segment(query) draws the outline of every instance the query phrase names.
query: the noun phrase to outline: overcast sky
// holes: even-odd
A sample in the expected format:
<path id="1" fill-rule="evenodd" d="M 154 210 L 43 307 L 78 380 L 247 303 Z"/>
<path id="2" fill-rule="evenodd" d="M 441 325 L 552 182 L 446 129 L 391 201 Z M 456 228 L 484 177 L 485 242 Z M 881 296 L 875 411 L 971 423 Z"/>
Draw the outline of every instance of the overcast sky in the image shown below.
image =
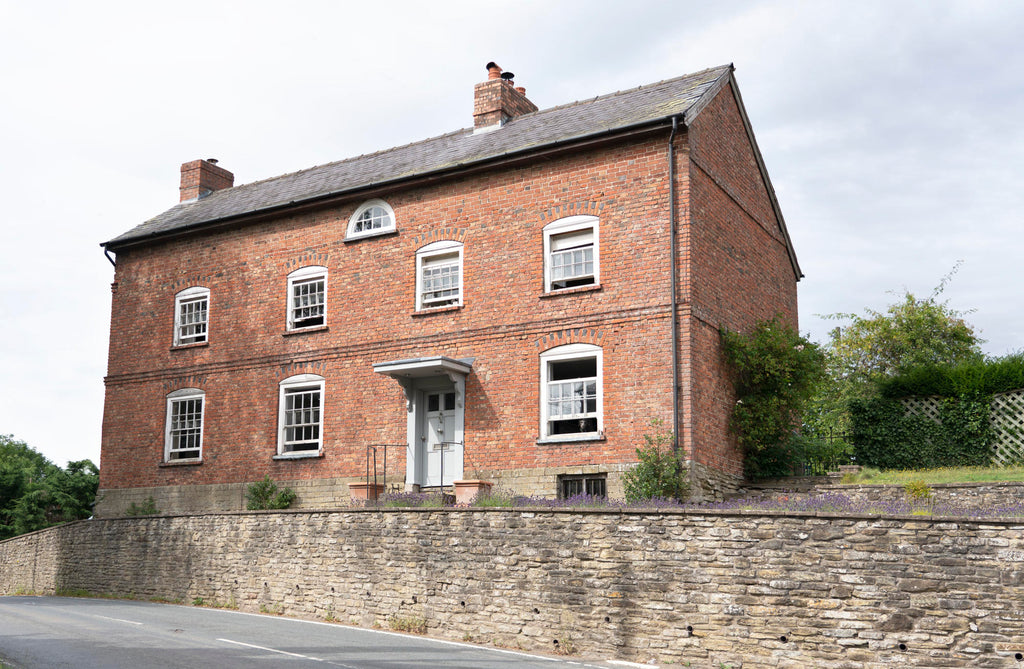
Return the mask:
<path id="1" fill-rule="evenodd" d="M 0 0 L 0 431 L 25 441 L 59 464 L 86 457 L 98 462 L 113 269 L 98 245 L 177 203 L 180 163 L 214 156 L 242 184 L 471 126 L 472 86 L 486 78 L 484 65 L 492 59 L 511 72 L 541 109 L 733 62 L 744 101 L 806 277 L 799 284 L 801 330 L 821 342 L 835 323 L 817 315 L 885 308 L 905 288 L 924 298 L 961 259 L 961 269 L 943 295 L 953 309 L 967 310 L 993 356 L 1024 349 L 1024 314 L 1019 277 L 1024 258 L 1024 46 L 1024 2 L 875 2 L 707 2 L 583 1 L 509 2 L 217 2 L 28 2 Z"/>

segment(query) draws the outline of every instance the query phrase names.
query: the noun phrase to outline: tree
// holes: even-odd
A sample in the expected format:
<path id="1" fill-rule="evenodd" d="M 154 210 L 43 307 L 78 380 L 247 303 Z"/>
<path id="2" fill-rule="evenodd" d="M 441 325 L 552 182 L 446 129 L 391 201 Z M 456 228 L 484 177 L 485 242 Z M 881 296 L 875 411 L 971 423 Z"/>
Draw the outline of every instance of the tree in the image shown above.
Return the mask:
<path id="1" fill-rule="evenodd" d="M 90 517 L 98 486 L 98 468 L 89 460 L 70 462 L 65 470 L 56 466 L 40 453 L 9 435 L 0 435 L 0 540 L 60 523 Z"/>
<path id="2" fill-rule="evenodd" d="M 811 432 L 822 437 L 846 434 L 849 429 L 848 405 L 851 401 L 868 399 L 876 395 L 878 382 L 922 367 L 936 365 L 954 365 L 982 360 L 981 340 L 964 317 L 968 312 L 957 311 L 939 298 L 958 268 L 959 264 L 940 281 L 929 297 L 922 299 L 907 291 L 883 312 L 867 309 L 864 316 L 842 313 L 825 316 L 830 319 L 851 321 L 848 325 L 835 328 L 825 349 L 827 374 L 810 400 L 804 426 Z"/>

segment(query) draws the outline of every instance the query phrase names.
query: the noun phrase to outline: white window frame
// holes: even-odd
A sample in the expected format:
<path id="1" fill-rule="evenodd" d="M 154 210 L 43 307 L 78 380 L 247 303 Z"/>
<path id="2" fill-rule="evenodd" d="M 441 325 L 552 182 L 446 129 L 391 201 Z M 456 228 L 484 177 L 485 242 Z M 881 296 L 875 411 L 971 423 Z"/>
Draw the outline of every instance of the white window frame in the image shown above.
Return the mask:
<path id="1" fill-rule="evenodd" d="M 372 199 L 359 206 L 350 218 L 346 234 L 346 240 L 387 234 L 396 231 L 395 213 L 391 206 L 386 202 L 380 199 Z M 360 222 L 360 218 L 375 207 L 383 210 L 387 217 L 387 222 L 377 227 L 355 231 Z"/>
<path id="2" fill-rule="evenodd" d="M 307 266 L 291 272 L 288 276 L 287 301 L 287 331 L 325 327 L 327 322 L 328 269 L 323 266 Z M 317 281 L 323 281 L 322 323 L 307 325 L 296 325 L 296 311 L 303 308 L 294 292 L 295 286 L 311 283 Z"/>
<path id="3" fill-rule="evenodd" d="M 185 388 L 169 393 L 166 397 L 166 407 L 164 455 L 164 462 L 199 462 L 202 458 L 202 453 L 206 403 L 204 390 L 194 388 Z M 187 428 L 176 430 L 180 432 L 187 430 L 198 430 L 198 444 L 187 448 L 175 447 L 175 439 L 174 410 L 177 405 L 197 400 L 200 402 L 198 421 L 198 428 L 191 426 Z M 185 451 L 198 451 L 197 455 L 186 457 L 173 457 Z"/>
<path id="4" fill-rule="evenodd" d="M 604 434 L 603 409 L 603 349 L 595 344 L 568 344 L 550 349 L 540 354 L 540 441 L 549 441 L 554 442 L 602 439 Z M 592 358 L 596 360 L 596 413 L 587 412 L 585 418 L 596 418 L 596 430 L 588 432 L 553 434 L 550 429 L 549 396 L 551 386 L 565 381 L 553 382 L 550 377 L 553 363 L 578 360 Z"/>
<path id="5" fill-rule="evenodd" d="M 446 240 L 432 243 L 420 248 L 416 255 L 416 310 L 457 306 L 462 306 L 464 302 L 464 287 L 463 244 L 456 241 Z M 425 286 L 424 271 L 432 265 L 452 256 L 458 272 L 457 296 L 447 299 L 432 300 L 424 295 Z"/>
<path id="6" fill-rule="evenodd" d="M 596 286 L 600 284 L 599 220 L 596 216 L 582 215 L 565 217 L 552 222 L 543 228 L 544 278 L 544 293 L 557 292 L 563 290 L 571 290 L 571 288 Z M 552 261 L 553 257 L 552 246 L 553 238 L 572 233 L 576 233 L 590 229 L 592 236 L 592 245 L 593 265 L 592 282 L 578 286 L 562 288 L 554 287 L 554 281 L 552 277 Z"/>
<path id="7" fill-rule="evenodd" d="M 323 448 L 323 422 L 325 402 L 324 385 L 324 377 L 313 374 L 302 374 L 289 377 L 279 383 L 278 443 L 277 452 L 279 457 L 315 457 L 321 455 Z M 308 426 L 316 426 L 316 439 L 288 440 L 287 433 L 290 426 L 287 423 L 287 397 L 306 391 L 317 392 L 319 396 L 317 420 L 302 423 Z M 297 449 L 296 446 L 301 444 L 307 447 Z M 315 444 L 315 448 L 308 448 L 311 443 Z"/>
<path id="8" fill-rule="evenodd" d="M 203 287 L 191 287 L 178 292 L 175 296 L 173 346 L 184 346 L 209 342 L 210 308 L 210 289 Z M 183 317 L 182 308 L 205 300 L 205 319 L 201 321 L 203 332 L 200 338 L 196 335 L 183 336 L 182 330 L 188 327 L 199 325 L 200 321 L 185 323 Z"/>

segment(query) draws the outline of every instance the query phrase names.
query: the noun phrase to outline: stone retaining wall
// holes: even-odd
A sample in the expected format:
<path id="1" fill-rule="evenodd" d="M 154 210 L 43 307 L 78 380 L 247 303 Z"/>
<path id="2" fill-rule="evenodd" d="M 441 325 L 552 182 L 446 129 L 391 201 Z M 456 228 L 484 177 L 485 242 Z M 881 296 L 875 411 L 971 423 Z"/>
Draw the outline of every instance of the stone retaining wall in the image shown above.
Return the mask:
<path id="1" fill-rule="evenodd" d="M 1024 521 L 978 521 L 936 518 L 759 514 L 703 511 L 632 512 L 486 509 L 400 510 L 352 509 L 335 511 L 287 511 L 83 521 L 0 542 L 0 591 L 7 594 L 75 589 L 190 602 L 197 598 L 250 611 L 277 612 L 365 626 L 425 625 L 429 635 L 523 649 L 706 667 L 891 667 L 1024 667 Z"/>
<path id="2" fill-rule="evenodd" d="M 1019 506 L 1024 504 L 1024 483 L 983 482 L 979 483 L 931 484 L 931 504 L 978 509 L 994 509 L 1002 507 Z M 821 483 L 802 486 L 803 490 L 793 490 L 794 484 L 781 481 L 770 485 L 748 487 L 746 491 L 753 496 L 776 497 L 784 496 L 790 498 L 835 493 L 839 493 L 856 502 L 876 502 L 909 501 L 904 485 L 882 484 L 835 484 Z"/>

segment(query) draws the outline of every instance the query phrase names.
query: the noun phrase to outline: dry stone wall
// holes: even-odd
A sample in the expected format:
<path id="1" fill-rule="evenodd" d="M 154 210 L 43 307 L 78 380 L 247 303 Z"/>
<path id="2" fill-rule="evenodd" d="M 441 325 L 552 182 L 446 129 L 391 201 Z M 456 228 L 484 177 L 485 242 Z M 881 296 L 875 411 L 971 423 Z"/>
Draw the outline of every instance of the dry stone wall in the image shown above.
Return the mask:
<path id="1" fill-rule="evenodd" d="M 539 651 L 559 651 L 635 661 L 733 667 L 1023 667 L 1024 655 L 1024 522 L 865 516 L 796 516 L 704 511 L 634 512 L 482 509 L 404 510 L 353 509 L 336 511 L 288 511 L 81 521 L 0 543 L 0 593 L 71 589 L 191 602 L 196 597 L 248 611 L 277 612 L 365 626 L 424 626 L 430 635 Z"/>

